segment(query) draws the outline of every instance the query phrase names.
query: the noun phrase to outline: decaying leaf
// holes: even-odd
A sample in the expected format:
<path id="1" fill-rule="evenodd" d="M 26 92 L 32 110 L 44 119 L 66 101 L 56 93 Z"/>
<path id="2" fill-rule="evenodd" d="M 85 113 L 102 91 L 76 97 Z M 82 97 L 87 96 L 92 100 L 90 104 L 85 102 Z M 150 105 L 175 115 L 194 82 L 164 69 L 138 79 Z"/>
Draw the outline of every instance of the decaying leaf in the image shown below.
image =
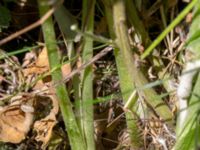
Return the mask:
<path id="1" fill-rule="evenodd" d="M 39 92 L 42 88 L 43 90 L 45 86 L 45 88 L 47 87 L 43 84 L 45 83 L 41 80 L 37 81 L 37 82 L 33 88 L 34 92 L 35 91 L 39 90 Z"/>
<path id="2" fill-rule="evenodd" d="M 26 135 L 30 129 L 31 124 L 32 126 L 33 120 L 33 112 L 31 111 L 32 112 L 26 111 L 26 112 L 21 109 L 21 105 L 17 104 L 12 104 L 12 105 L 1 107 L 0 114 L 0 141 L 7 142 L 16 143 L 20 143 L 24 138 L 25 140 Z M 32 107 L 27 106 L 27 108 L 32 108 L 33 111 L 34 111 Z"/>
<path id="3" fill-rule="evenodd" d="M 45 149 L 51 137 L 53 128 L 57 122 L 56 119 L 56 114 L 57 114 L 59 109 L 58 102 L 55 96 L 52 95 L 48 97 L 52 100 L 52 104 L 53 108 L 52 108 L 50 113 L 49 114 L 49 115 L 44 118 L 40 120 L 35 122 L 34 125 L 34 130 L 37 132 L 36 141 L 41 141 L 43 142 L 42 147 L 42 149 Z"/>
<path id="4" fill-rule="evenodd" d="M 56 118 L 59 108 L 58 102 L 53 91 L 52 93 L 50 87 L 52 83 L 49 70 L 49 66 L 47 52 L 46 47 L 44 47 L 36 59 L 36 57 L 33 52 L 29 54 L 31 55 L 27 55 L 24 61 L 23 65 L 22 78 L 26 77 L 25 82 L 30 78 L 30 83 L 35 80 L 31 80 L 38 77 L 38 75 L 44 75 L 42 74 L 48 75 L 43 80 L 38 80 L 34 87 L 31 87 L 32 93 L 27 93 L 19 94 L 8 101 L 12 104 L 0 108 L 0 141 L 5 142 L 15 143 L 19 143 L 26 138 L 26 136 L 30 129 L 33 123 L 33 130 L 36 131 L 37 135 L 35 138 L 36 141 L 42 141 L 42 149 L 45 149 L 51 137 L 52 132 L 53 128 L 57 122 Z M 52 107 L 49 108 L 50 112 L 47 116 L 46 114 L 39 116 L 43 119 L 35 121 L 33 118 L 37 118 L 37 100 L 38 102 L 42 99 L 36 99 L 40 96 L 46 98 L 46 97 L 52 101 Z M 62 67 L 63 76 L 65 76 L 71 72 L 71 68 L 69 64 L 64 64 Z M 41 95 L 33 94 L 38 92 L 39 89 L 39 92 L 43 91 Z M 0 81 L 4 79 L 0 77 Z"/>
<path id="5" fill-rule="evenodd" d="M 25 68 L 23 67 L 31 66 L 34 62 L 35 59 L 36 61 L 36 53 L 33 51 L 28 52 L 26 53 L 24 58 L 23 61 L 22 67 Z"/>
<path id="6" fill-rule="evenodd" d="M 47 72 L 49 70 L 49 66 L 47 52 L 46 47 L 44 47 L 40 53 L 36 61 L 35 62 L 35 63 L 23 70 L 24 75 L 27 76 L 33 74 L 41 74 Z"/>
<path id="7" fill-rule="evenodd" d="M 35 63 L 32 63 L 32 65 L 23 70 L 25 76 L 32 74 L 42 74 L 48 71 L 49 71 L 49 65 L 47 51 L 46 47 L 44 47 L 40 53 L 38 57 L 35 61 Z M 64 76 L 65 75 L 71 72 L 71 69 L 70 64 L 65 64 L 62 67 L 62 71 Z M 25 61 L 27 61 L 26 59 Z"/>
<path id="8" fill-rule="evenodd" d="M 61 67 L 63 77 L 67 76 L 70 72 L 71 74 L 71 67 L 69 63 L 67 64 L 62 65 L 62 69 Z"/>
<path id="9" fill-rule="evenodd" d="M 49 68 L 49 64 L 48 60 L 47 49 L 45 46 L 40 53 L 36 61 L 36 66 Z"/>
<path id="10" fill-rule="evenodd" d="M 35 90 L 39 90 L 45 86 L 46 86 L 45 84 L 51 81 L 51 78 L 49 70 L 49 65 L 47 51 L 46 47 L 44 47 L 38 56 L 36 60 L 32 55 L 34 54 L 31 54 L 24 59 L 24 63 L 26 67 L 26 68 L 23 69 L 23 73 L 26 78 L 27 76 L 27 78 L 31 76 L 31 78 L 36 76 L 36 78 L 39 77 L 35 75 L 44 75 L 45 73 L 45 78 L 42 78 L 42 80 L 38 80 L 33 88 Z M 61 70 L 62 70 L 62 74 L 63 76 L 67 76 L 71 71 L 71 68 L 70 63 L 69 63 L 62 65 Z M 33 61 L 33 57 L 35 59 L 34 62 L 30 62 L 31 60 L 28 59 L 32 59 L 32 61 Z M 47 79 L 48 77 L 48 81 L 43 81 Z M 27 65 L 28 64 L 30 65 Z"/>
<path id="11" fill-rule="evenodd" d="M 47 145 L 51 137 L 52 132 L 53 128 L 57 122 L 56 120 L 56 116 L 59 110 L 59 107 L 58 102 L 55 96 L 54 92 L 50 92 L 49 88 L 44 95 L 27 94 L 23 93 L 22 95 L 18 95 L 11 99 L 11 104 L 7 106 L 1 107 L 0 108 L 0 141 L 7 142 L 15 143 L 19 143 L 26 138 L 27 133 L 28 133 L 33 122 L 34 112 L 36 108 L 37 111 L 37 101 L 41 102 L 41 99 L 36 98 L 41 96 L 45 98 L 49 98 L 52 102 L 52 110 L 51 108 L 49 115 L 44 118 L 35 122 L 32 128 L 36 131 L 37 135 L 35 139 L 37 140 L 35 141 L 41 141 L 43 142 L 42 146 L 43 150 Z"/>
<path id="12" fill-rule="evenodd" d="M 34 125 L 33 129 L 36 131 L 37 135 L 35 139 L 37 141 L 42 141 L 42 149 L 44 149 L 47 145 L 51 137 L 53 127 L 54 127 L 57 122 L 56 119 L 56 114 L 57 114 L 59 109 L 57 100 L 54 95 L 49 95 L 49 92 L 46 92 L 47 95 L 46 96 L 50 98 L 52 102 L 52 108 L 49 114 L 49 115 L 42 119 L 35 122 Z M 47 76 L 41 80 L 38 80 L 34 87 L 33 88 L 34 91 L 40 91 L 44 89 L 48 89 L 46 90 L 49 91 L 48 87 L 51 86 L 51 77 L 49 71 L 49 63 L 48 61 L 47 50 L 45 46 L 40 53 L 38 57 L 33 64 L 25 69 L 24 70 L 24 75 L 27 76 L 41 75 L 45 73 L 46 73 Z M 69 73 L 71 72 L 71 68 L 69 64 L 66 64 L 62 66 L 62 71 L 64 76 Z M 23 108 L 26 109 L 26 107 Z"/>

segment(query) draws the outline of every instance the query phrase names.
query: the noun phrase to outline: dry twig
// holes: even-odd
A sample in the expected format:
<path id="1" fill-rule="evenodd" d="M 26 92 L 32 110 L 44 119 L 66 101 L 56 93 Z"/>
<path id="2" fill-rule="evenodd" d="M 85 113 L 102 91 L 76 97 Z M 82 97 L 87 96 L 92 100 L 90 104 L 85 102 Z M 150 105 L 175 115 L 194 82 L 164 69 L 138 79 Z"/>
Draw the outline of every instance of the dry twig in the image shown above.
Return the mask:
<path id="1" fill-rule="evenodd" d="M 111 46 L 109 46 L 105 48 L 97 54 L 89 61 L 85 63 L 78 68 L 74 70 L 64 78 L 64 82 L 66 82 L 70 79 L 75 75 L 79 73 L 84 69 L 95 62 L 96 61 L 104 56 L 113 49 Z"/>
<path id="2" fill-rule="evenodd" d="M 6 43 L 25 33 L 39 26 L 45 22 L 54 12 L 58 6 L 62 3 L 63 0 L 61 0 L 61 1 L 54 5 L 44 16 L 35 22 L 28 26 L 16 32 L 1 40 L 0 41 L 0 46 L 1 46 Z"/>

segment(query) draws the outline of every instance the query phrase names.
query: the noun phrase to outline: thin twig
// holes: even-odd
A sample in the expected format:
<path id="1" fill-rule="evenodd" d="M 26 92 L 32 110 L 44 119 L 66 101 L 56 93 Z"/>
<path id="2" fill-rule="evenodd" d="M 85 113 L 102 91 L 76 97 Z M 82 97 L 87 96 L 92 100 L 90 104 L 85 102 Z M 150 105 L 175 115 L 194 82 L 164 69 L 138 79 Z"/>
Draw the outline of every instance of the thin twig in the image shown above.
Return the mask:
<path id="1" fill-rule="evenodd" d="M 105 55 L 113 49 L 111 46 L 107 46 L 109 47 L 104 48 L 102 51 L 97 54 L 89 61 L 85 63 L 75 70 L 74 70 L 64 78 L 64 82 L 66 82 L 70 79 L 75 75 L 79 73 L 84 69 L 95 62 L 96 61 Z"/>
<path id="2" fill-rule="evenodd" d="M 113 50 L 113 47 L 111 46 L 109 46 L 105 48 L 97 54 L 87 62 L 81 65 L 81 66 L 74 70 L 70 73 L 61 81 L 53 84 L 54 87 L 58 86 L 59 84 L 64 82 L 65 83 L 70 80 L 73 76 L 81 72 L 81 71 L 95 62 L 99 59 L 106 55 L 107 53 Z M 43 92 L 46 90 L 41 90 L 43 91 L 38 91 L 37 94 L 41 93 L 39 92 Z"/>
<path id="3" fill-rule="evenodd" d="M 45 15 L 35 22 L 28 26 L 16 32 L 1 40 L 0 41 L 0 46 L 1 46 L 6 43 L 16 38 L 17 37 L 18 37 L 23 34 L 39 26 L 45 22 L 54 12 L 58 6 L 62 3 L 63 0 L 59 1 L 61 2 L 58 2 L 58 4 L 55 4 Z"/>

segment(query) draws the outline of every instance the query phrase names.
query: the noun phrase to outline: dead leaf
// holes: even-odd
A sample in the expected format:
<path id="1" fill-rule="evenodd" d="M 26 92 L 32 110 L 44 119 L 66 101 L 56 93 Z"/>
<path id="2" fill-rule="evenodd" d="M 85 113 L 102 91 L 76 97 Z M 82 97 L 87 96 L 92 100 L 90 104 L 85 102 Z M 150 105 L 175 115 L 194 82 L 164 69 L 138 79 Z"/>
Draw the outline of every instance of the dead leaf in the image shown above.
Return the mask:
<path id="1" fill-rule="evenodd" d="M 48 71 L 49 69 L 49 63 L 48 61 L 47 50 L 45 46 L 40 53 L 34 64 L 35 65 L 29 66 L 27 69 L 26 67 L 23 71 L 25 77 L 26 76 L 33 74 L 42 74 Z"/>
<path id="2" fill-rule="evenodd" d="M 49 64 L 48 60 L 47 49 L 45 46 L 40 53 L 37 60 L 36 61 L 36 66 L 49 68 Z"/>
<path id="3" fill-rule="evenodd" d="M 37 133 L 37 137 L 34 139 L 37 141 L 41 141 L 43 142 L 42 147 L 42 149 L 45 149 L 51 137 L 53 128 L 57 122 L 54 114 L 50 113 L 48 116 L 41 120 L 35 122 L 34 126 L 34 130 L 35 129 Z"/>
<path id="4" fill-rule="evenodd" d="M 44 84 L 42 80 L 40 80 L 38 81 L 37 82 L 33 88 L 34 91 L 39 91 L 37 90 L 41 91 L 42 88 L 43 90 Z"/>
<path id="5" fill-rule="evenodd" d="M 31 51 L 32 52 L 28 52 L 26 53 L 24 58 L 23 61 L 22 67 L 24 67 L 31 66 L 34 62 L 35 58 L 36 60 L 36 56 L 35 52 Z"/>
<path id="6" fill-rule="evenodd" d="M 47 51 L 46 47 L 44 47 L 38 56 L 38 57 L 35 61 L 31 66 L 27 66 L 29 67 L 23 69 L 23 73 L 25 77 L 38 75 L 42 75 L 42 74 L 46 73 L 46 75 L 45 79 L 50 76 L 49 69 L 49 65 Z M 68 63 L 63 65 L 62 64 L 61 71 L 62 69 L 62 74 L 63 76 L 67 76 L 70 72 L 71 74 L 71 68 L 70 63 Z M 41 80 L 39 80 L 35 85 L 33 88 L 35 91 L 35 89 L 38 90 L 44 86 L 46 85 L 43 83 L 47 83 L 48 82 L 47 81 Z M 49 82 L 51 82 L 51 78 L 50 81 L 48 81 Z M 31 58 L 33 57 L 31 56 L 30 56 Z"/>
<path id="7" fill-rule="evenodd" d="M 0 83 L 3 83 L 1 82 L 5 80 L 5 79 L 1 74 L 0 77 Z"/>
<path id="8" fill-rule="evenodd" d="M 34 129 L 37 133 L 37 135 L 35 139 L 37 141 L 41 141 L 43 142 L 42 147 L 42 149 L 45 149 L 52 135 L 52 132 L 53 128 L 57 122 L 56 117 L 57 114 L 59 110 L 58 102 L 55 96 L 51 95 L 52 96 L 49 96 L 52 101 L 53 108 L 52 108 L 50 113 L 49 114 L 49 115 L 44 118 L 40 120 L 35 122 L 34 125 Z"/>
<path id="9" fill-rule="evenodd" d="M 25 112 L 21 110 L 21 106 L 19 105 L 11 105 L 9 106 L 1 107 L 0 114 L 0 141 L 7 142 L 16 143 L 20 143 L 24 138 L 25 140 L 26 135 L 30 129 L 31 124 L 32 126 L 33 118 L 33 113 L 31 112 Z"/>
<path id="10" fill-rule="evenodd" d="M 71 74 L 71 67 L 69 63 L 67 64 L 62 65 L 62 69 L 61 67 L 63 77 L 67 76 L 70 72 Z"/>

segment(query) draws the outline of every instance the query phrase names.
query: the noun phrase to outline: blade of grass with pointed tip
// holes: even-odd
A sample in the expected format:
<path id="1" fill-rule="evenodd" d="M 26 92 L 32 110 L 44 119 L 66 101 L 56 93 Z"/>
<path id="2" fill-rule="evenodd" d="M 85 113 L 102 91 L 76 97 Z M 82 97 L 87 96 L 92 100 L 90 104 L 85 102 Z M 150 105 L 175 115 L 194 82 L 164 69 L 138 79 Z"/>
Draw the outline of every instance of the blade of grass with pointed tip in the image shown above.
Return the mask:
<path id="1" fill-rule="evenodd" d="M 64 37 L 64 39 L 68 52 L 69 59 L 71 59 L 74 55 L 75 54 L 74 49 L 73 42 L 74 42 L 77 35 L 78 34 L 70 29 L 72 25 L 76 25 L 78 24 L 77 21 L 73 15 L 62 5 L 57 8 L 57 9 L 54 13 L 55 18 L 58 23 L 60 29 Z"/>

